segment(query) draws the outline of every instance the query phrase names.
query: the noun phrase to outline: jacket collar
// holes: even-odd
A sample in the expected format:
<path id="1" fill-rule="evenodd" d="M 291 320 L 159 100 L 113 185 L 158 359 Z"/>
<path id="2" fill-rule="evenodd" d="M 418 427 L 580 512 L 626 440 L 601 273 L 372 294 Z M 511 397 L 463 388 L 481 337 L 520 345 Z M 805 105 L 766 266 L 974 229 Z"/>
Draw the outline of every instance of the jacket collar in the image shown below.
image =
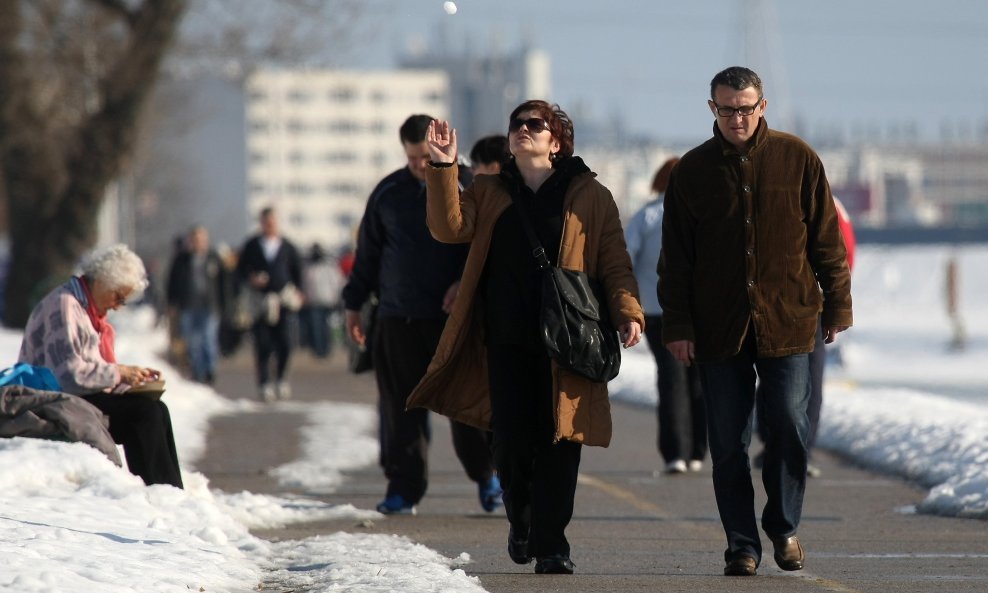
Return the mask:
<path id="1" fill-rule="evenodd" d="M 553 165 L 554 173 L 548 178 L 543 186 L 546 190 L 564 183 L 568 185 L 571 180 L 581 174 L 588 173 L 592 176 L 596 176 L 583 161 L 580 157 L 571 156 L 558 159 Z M 498 175 L 510 188 L 521 188 L 524 184 L 524 180 L 513 158 Z"/>
<path id="2" fill-rule="evenodd" d="M 748 153 L 753 152 L 764 143 L 768 136 L 769 129 L 764 115 L 760 120 L 755 132 L 748 144 Z M 722 149 L 722 153 L 726 156 L 734 154 L 740 154 L 736 147 L 725 139 L 715 121 L 713 125 L 713 132 Z"/>

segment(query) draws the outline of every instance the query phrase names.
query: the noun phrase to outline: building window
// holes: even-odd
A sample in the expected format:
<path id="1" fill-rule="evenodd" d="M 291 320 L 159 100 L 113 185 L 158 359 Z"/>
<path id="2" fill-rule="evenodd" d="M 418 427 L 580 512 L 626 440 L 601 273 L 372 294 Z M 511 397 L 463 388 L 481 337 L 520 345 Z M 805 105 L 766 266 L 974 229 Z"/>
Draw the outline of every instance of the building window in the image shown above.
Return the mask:
<path id="1" fill-rule="evenodd" d="M 354 89 L 347 87 L 339 87 L 331 90 L 330 89 L 329 96 L 332 101 L 339 103 L 349 103 L 354 101 L 356 97 L 356 92 Z"/>
<path id="2" fill-rule="evenodd" d="M 328 129 L 331 133 L 348 134 L 356 133 L 359 129 L 357 123 L 351 120 L 334 120 L 329 122 Z"/>
<path id="3" fill-rule="evenodd" d="M 324 154 L 323 159 L 326 162 L 339 164 L 352 163 L 357 160 L 357 154 L 347 151 L 334 151 L 332 152 L 328 152 Z"/>
<path id="4" fill-rule="evenodd" d="M 305 90 L 299 89 L 292 89 L 288 94 L 288 98 L 289 102 L 296 103 L 305 103 L 309 102 L 313 98 L 310 92 Z"/>

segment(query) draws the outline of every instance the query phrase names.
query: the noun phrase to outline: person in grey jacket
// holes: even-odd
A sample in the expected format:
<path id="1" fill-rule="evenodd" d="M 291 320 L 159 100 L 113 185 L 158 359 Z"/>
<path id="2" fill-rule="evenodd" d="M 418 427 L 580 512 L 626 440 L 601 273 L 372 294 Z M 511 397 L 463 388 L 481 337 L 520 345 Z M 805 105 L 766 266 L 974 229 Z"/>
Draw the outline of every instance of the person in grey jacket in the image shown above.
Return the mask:
<path id="1" fill-rule="evenodd" d="M 645 335 L 658 367 L 657 447 L 665 463 L 665 473 L 676 474 L 700 470 L 707 450 L 706 418 L 699 376 L 696 367 L 688 367 L 673 357 L 662 343 L 662 311 L 656 291 L 658 280 L 657 268 L 662 241 L 663 197 L 672 171 L 679 160 L 677 156 L 665 161 L 655 173 L 651 189 L 657 196 L 643 206 L 632 218 L 625 230 L 626 241 L 641 292 L 641 299 L 646 321 Z"/>

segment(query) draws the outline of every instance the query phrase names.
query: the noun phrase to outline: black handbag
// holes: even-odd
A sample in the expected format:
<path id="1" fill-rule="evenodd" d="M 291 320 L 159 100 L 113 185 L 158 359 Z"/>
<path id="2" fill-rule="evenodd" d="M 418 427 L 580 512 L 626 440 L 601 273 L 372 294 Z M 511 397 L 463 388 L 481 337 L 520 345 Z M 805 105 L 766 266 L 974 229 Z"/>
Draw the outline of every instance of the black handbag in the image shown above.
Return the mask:
<path id="1" fill-rule="evenodd" d="M 363 304 L 360 311 L 361 322 L 366 342 L 361 346 L 348 337 L 346 341 L 348 352 L 348 368 L 351 373 L 359 374 L 373 369 L 372 342 L 377 319 L 378 300 L 374 294 Z"/>
<path id="2" fill-rule="evenodd" d="M 523 205 L 513 192 L 512 197 L 542 275 L 540 329 L 544 344 L 550 356 L 557 364 L 594 382 L 606 382 L 617 376 L 621 362 L 620 344 L 617 332 L 612 325 L 601 285 L 585 273 L 551 266 L 537 237 Z"/>

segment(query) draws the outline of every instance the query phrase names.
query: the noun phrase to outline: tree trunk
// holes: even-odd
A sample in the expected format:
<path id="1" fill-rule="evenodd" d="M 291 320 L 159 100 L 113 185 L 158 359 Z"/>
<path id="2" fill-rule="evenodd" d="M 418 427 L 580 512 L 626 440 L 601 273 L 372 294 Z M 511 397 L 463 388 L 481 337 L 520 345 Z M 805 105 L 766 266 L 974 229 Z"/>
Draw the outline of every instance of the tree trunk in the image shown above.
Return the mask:
<path id="1" fill-rule="evenodd" d="M 18 43 L 21 24 L 20 0 L 0 1 L 0 177 L 9 212 L 11 255 L 5 298 L 4 322 L 10 327 L 23 327 L 35 303 L 55 286 L 67 279 L 81 256 L 96 243 L 96 222 L 107 187 L 119 174 L 134 147 L 139 116 L 160 71 L 162 61 L 186 7 L 186 0 L 146 0 L 129 13 L 120 3 L 92 0 L 93 6 L 116 12 L 128 33 L 117 57 L 99 80 L 92 81 L 95 111 L 75 124 L 56 129 L 37 111 L 37 94 L 45 82 L 32 78 L 27 59 Z"/>

